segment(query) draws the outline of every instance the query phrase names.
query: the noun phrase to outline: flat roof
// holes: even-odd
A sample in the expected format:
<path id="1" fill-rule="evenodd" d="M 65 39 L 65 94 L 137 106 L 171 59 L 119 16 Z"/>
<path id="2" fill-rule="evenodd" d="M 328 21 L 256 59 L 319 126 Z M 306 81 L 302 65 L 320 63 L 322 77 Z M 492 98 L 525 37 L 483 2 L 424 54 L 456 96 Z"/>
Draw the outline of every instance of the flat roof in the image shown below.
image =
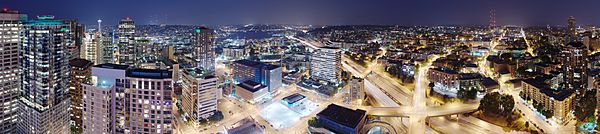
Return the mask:
<path id="1" fill-rule="evenodd" d="M 236 123 L 236 124 L 240 124 L 239 125 L 233 128 L 227 130 L 227 133 L 232 134 L 261 134 L 265 132 L 256 124 L 254 119 L 250 118 L 245 118 Z"/>
<path id="2" fill-rule="evenodd" d="M 330 104 L 322 111 L 317 114 L 317 116 L 323 117 L 345 126 L 352 128 L 356 128 L 362 120 L 366 118 L 366 111 L 358 109 L 354 110 L 350 109 L 334 104 Z"/>
<path id="3" fill-rule="evenodd" d="M 497 82 L 491 78 L 487 77 L 483 78 L 482 79 L 482 83 L 484 87 L 488 88 L 492 88 L 499 87 L 499 86 L 498 82 Z"/>
<path id="4" fill-rule="evenodd" d="M 277 65 L 268 64 L 256 61 L 249 60 L 245 59 L 241 60 L 234 61 L 234 63 L 239 64 L 246 66 L 257 68 L 263 68 L 269 70 L 271 70 L 276 69 L 281 67 Z"/>
<path id="5" fill-rule="evenodd" d="M 81 68 L 87 68 L 92 66 L 92 62 L 88 60 L 79 58 L 76 58 L 69 61 L 69 63 L 70 66 Z"/>
<path id="6" fill-rule="evenodd" d="M 459 79 L 463 80 L 472 79 L 481 79 L 482 77 L 482 75 L 478 73 L 460 73 L 459 75 Z"/>
<path id="7" fill-rule="evenodd" d="M 111 69 L 116 69 L 125 70 L 130 67 L 127 65 L 123 65 L 108 63 L 104 63 L 106 64 L 99 64 L 92 67 L 104 68 Z"/>
<path id="8" fill-rule="evenodd" d="M 246 80 L 248 81 L 245 81 L 241 83 L 237 84 L 237 86 L 241 87 L 251 92 L 255 92 L 266 87 L 266 86 L 261 84 L 257 82 L 255 82 L 251 80 Z"/>
<path id="9" fill-rule="evenodd" d="M 203 70 L 199 68 L 188 68 L 183 71 L 183 73 L 187 74 L 195 78 L 206 79 L 214 78 L 217 77 L 213 74 L 215 73 L 210 72 L 206 72 Z"/>
<path id="10" fill-rule="evenodd" d="M 167 70 L 151 69 L 130 69 L 126 71 L 126 77 L 145 78 L 155 79 L 159 79 L 172 78 L 172 72 Z"/>
<path id="11" fill-rule="evenodd" d="M 448 68 L 444 67 L 435 67 L 437 68 L 433 68 L 433 70 L 439 71 L 451 74 L 458 74 L 458 72 Z"/>
<path id="12" fill-rule="evenodd" d="M 538 91 L 548 96 L 553 98 L 556 100 L 562 101 L 574 93 L 574 90 L 569 90 L 561 88 L 557 89 L 553 89 L 548 86 L 550 85 L 544 82 L 545 81 L 549 78 L 543 77 L 537 77 L 535 78 L 527 79 L 523 80 L 523 82 L 533 86 L 540 90 Z"/>
<path id="13" fill-rule="evenodd" d="M 570 46 L 576 48 L 585 48 L 585 45 L 581 42 L 570 42 L 565 46 Z"/>
<path id="14" fill-rule="evenodd" d="M 282 100 L 286 101 L 287 103 L 292 104 L 297 102 L 307 97 L 298 93 L 294 93 L 296 94 L 293 94 L 289 96 L 284 97 Z"/>

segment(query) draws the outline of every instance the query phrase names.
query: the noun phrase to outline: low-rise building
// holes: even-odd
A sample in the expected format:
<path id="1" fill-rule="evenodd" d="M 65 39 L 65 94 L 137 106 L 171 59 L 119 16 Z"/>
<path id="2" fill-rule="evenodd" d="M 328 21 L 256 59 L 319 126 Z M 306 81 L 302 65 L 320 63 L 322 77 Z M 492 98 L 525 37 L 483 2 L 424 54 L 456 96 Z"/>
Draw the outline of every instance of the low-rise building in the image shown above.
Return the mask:
<path id="1" fill-rule="evenodd" d="M 569 90 L 557 88 L 550 88 L 550 79 L 543 77 L 536 77 L 538 78 L 527 79 L 522 81 L 522 89 L 523 87 L 522 93 L 523 97 L 528 98 L 539 104 L 543 106 L 545 110 L 547 110 L 551 113 L 552 117 L 556 119 L 560 123 L 565 123 L 571 119 L 571 115 L 570 117 L 569 114 L 573 109 L 574 107 L 572 102 L 575 96 L 574 90 Z"/>
<path id="2" fill-rule="evenodd" d="M 268 87 L 268 92 L 275 94 L 282 85 L 282 69 L 280 66 L 263 63 L 249 60 L 239 60 L 234 62 L 232 66 L 233 70 L 233 79 L 234 83 L 239 83 L 250 80 L 259 83 Z"/>
<path id="3" fill-rule="evenodd" d="M 249 80 L 244 82 L 243 82 L 236 85 L 235 90 L 235 96 L 237 96 L 251 103 L 256 103 L 268 97 L 268 91 L 267 86 L 265 86 L 259 83 Z"/>
<path id="4" fill-rule="evenodd" d="M 459 73 L 455 71 L 448 68 L 443 67 L 439 67 L 437 68 L 429 69 L 429 76 L 430 82 L 434 82 L 433 83 L 442 85 L 446 87 L 454 87 L 454 88 L 458 87 L 459 83 L 458 78 L 459 80 Z"/>
<path id="5" fill-rule="evenodd" d="M 282 101 L 283 104 L 289 107 L 293 107 L 297 106 L 303 102 L 306 98 L 306 96 L 304 96 L 298 93 L 294 93 L 296 94 L 293 94 L 289 96 L 283 98 Z"/>
<path id="6" fill-rule="evenodd" d="M 235 123 L 229 128 L 226 127 L 227 134 L 264 134 L 264 128 L 260 126 L 257 122 L 257 121 L 252 118 L 245 118 Z"/>
<path id="7" fill-rule="evenodd" d="M 349 104 L 360 105 L 361 105 L 363 100 L 365 96 L 364 85 L 364 79 L 356 77 L 352 77 L 349 81 L 350 88 L 348 92 L 348 96 L 347 101 Z"/>
<path id="8" fill-rule="evenodd" d="M 358 109 L 354 110 L 350 109 L 334 104 L 330 104 L 322 111 L 317 114 L 317 120 L 322 124 L 324 128 L 329 130 L 335 133 L 344 134 L 357 134 L 360 132 L 366 121 L 367 116 L 366 111 Z"/>

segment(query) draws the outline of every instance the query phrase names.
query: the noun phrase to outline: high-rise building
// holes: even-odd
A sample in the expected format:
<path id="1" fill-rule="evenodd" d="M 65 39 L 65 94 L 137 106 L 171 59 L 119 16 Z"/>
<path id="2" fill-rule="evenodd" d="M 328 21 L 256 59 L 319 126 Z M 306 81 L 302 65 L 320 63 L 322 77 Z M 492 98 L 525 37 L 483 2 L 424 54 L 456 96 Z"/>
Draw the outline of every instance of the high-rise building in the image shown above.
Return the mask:
<path id="1" fill-rule="evenodd" d="M 124 126 L 125 122 L 120 122 L 121 124 L 116 124 L 116 121 L 121 119 L 125 120 L 125 115 L 117 116 L 117 104 L 126 104 L 122 102 L 127 100 L 118 100 L 116 96 L 124 96 L 124 94 L 117 94 L 117 82 L 123 83 L 117 80 L 125 79 L 126 69 L 129 67 L 125 65 L 107 64 L 100 64 L 92 67 L 92 72 L 91 81 L 88 83 L 82 83 L 83 91 L 83 98 L 84 108 L 82 116 L 83 116 L 83 133 L 116 133 L 118 128 L 122 134 L 125 130 Z"/>
<path id="2" fill-rule="evenodd" d="M 19 64 L 22 72 L 20 76 L 21 95 L 19 99 L 19 113 L 17 129 L 17 133 L 69 133 L 69 116 L 68 109 L 70 105 L 70 98 L 68 92 L 70 76 L 69 58 L 70 54 L 68 48 L 73 42 L 71 36 L 73 32 L 69 21 L 55 19 L 54 16 L 38 16 L 36 19 L 26 22 L 24 29 L 21 33 L 22 44 L 19 50 L 20 56 L 20 60 Z"/>
<path id="3" fill-rule="evenodd" d="M 217 88 L 218 79 L 210 72 L 203 72 L 203 70 L 197 69 L 187 69 L 183 71 L 182 78 L 183 83 L 182 94 L 182 108 L 184 112 L 191 117 L 194 121 L 198 121 L 202 119 L 205 119 L 213 115 L 217 110 L 217 100 L 221 94 L 221 90 Z"/>
<path id="4" fill-rule="evenodd" d="M 101 62 L 96 64 L 115 63 L 116 60 L 114 55 L 115 48 L 114 44 L 115 40 L 114 36 L 114 32 L 114 31 L 101 36 L 101 38 L 100 43 L 101 41 L 100 47 L 102 52 L 101 53 Z"/>
<path id="5" fill-rule="evenodd" d="M 576 37 L 577 32 L 576 31 L 576 22 L 575 17 L 571 16 L 569 16 L 568 21 L 567 20 L 568 24 L 567 30 L 566 32 L 567 36 L 572 37 Z"/>
<path id="6" fill-rule="evenodd" d="M 207 27 L 200 27 L 195 29 L 194 36 L 194 40 L 193 45 L 195 49 L 192 55 L 193 59 L 194 59 L 193 62 L 195 62 L 194 66 L 201 68 L 210 72 L 214 72 L 215 68 L 215 50 L 214 46 L 215 44 L 214 33 L 215 35 L 214 30 L 210 29 Z"/>
<path id="7" fill-rule="evenodd" d="M 126 79 L 117 79 L 117 88 L 125 88 L 124 93 L 117 89 L 117 94 L 125 93 L 125 95 L 122 101 L 124 105 L 125 114 L 124 118 L 118 118 L 121 119 L 125 119 L 124 126 L 126 133 L 173 133 L 173 128 L 172 123 L 174 118 L 172 115 L 172 97 L 173 91 L 172 72 L 167 70 L 143 69 L 128 69 L 126 72 Z"/>
<path id="8" fill-rule="evenodd" d="M 339 48 L 333 47 L 322 47 L 313 52 L 313 53 L 311 57 L 310 65 L 311 71 L 310 69 L 311 78 L 319 80 L 322 80 L 337 83 L 341 74 L 341 52 Z"/>
<path id="9" fill-rule="evenodd" d="M 135 25 L 134 21 L 130 18 L 128 17 L 123 19 L 119 22 L 118 29 L 116 35 L 116 37 L 118 41 L 118 64 L 129 65 L 135 65 L 136 59 L 136 51 L 135 41 L 134 36 L 135 38 Z"/>
<path id="10" fill-rule="evenodd" d="M 172 100 L 171 96 L 173 91 L 172 72 L 167 70 L 149 69 L 133 69 L 126 65 L 108 64 L 101 64 L 93 67 L 91 80 L 90 84 L 83 84 L 84 90 L 84 104 L 83 121 L 84 127 L 83 132 L 88 133 L 155 133 L 159 134 L 166 133 L 173 133 L 173 129 L 172 122 L 174 118 L 172 115 Z"/>
<path id="11" fill-rule="evenodd" d="M 66 20 L 68 21 L 70 25 L 70 29 L 71 33 L 70 35 L 72 43 L 70 43 L 67 47 L 69 55 L 69 60 L 82 57 L 81 56 L 81 47 L 83 47 L 85 35 L 85 29 L 84 25 L 83 25 L 76 20 Z"/>
<path id="12" fill-rule="evenodd" d="M 565 84 L 565 88 L 574 90 L 582 92 L 587 86 L 587 66 L 588 62 L 587 55 L 588 51 L 584 44 L 580 42 L 569 42 L 564 48 L 562 52 L 562 64 L 563 74 Z"/>
<path id="13" fill-rule="evenodd" d="M 116 120 L 115 107 L 113 104 L 115 96 L 115 92 L 116 80 L 125 78 L 125 71 L 128 66 L 111 64 L 100 64 L 92 68 L 92 72 L 91 81 L 88 83 L 82 83 L 83 91 L 83 102 L 84 104 L 82 116 L 83 118 L 83 133 L 115 133 L 116 126 L 113 122 Z"/>
<path id="14" fill-rule="evenodd" d="M 71 66 L 70 73 L 70 85 L 69 94 L 71 98 L 71 104 L 69 109 L 70 117 L 72 124 L 74 124 L 75 128 L 80 129 L 82 126 L 82 113 L 84 104 L 83 103 L 83 93 L 81 85 L 90 82 L 92 62 L 84 59 L 77 58 L 69 61 L 69 65 Z"/>
<path id="15" fill-rule="evenodd" d="M 88 60 L 94 63 L 94 64 L 98 64 L 102 62 L 101 60 L 103 51 L 101 49 L 102 38 L 100 33 L 96 32 L 89 32 L 85 34 L 83 47 L 82 45 L 81 49 L 81 53 L 80 51 L 81 58 Z"/>
<path id="16" fill-rule="evenodd" d="M 277 93 L 277 91 L 282 85 L 282 71 L 280 66 L 269 64 L 243 59 L 245 60 L 240 60 L 236 61 L 232 64 L 233 72 L 233 81 L 236 83 L 241 83 L 250 80 L 266 86 L 268 87 L 269 93 Z"/>
<path id="17" fill-rule="evenodd" d="M 19 94 L 19 76 L 20 72 L 18 67 L 19 59 L 19 45 L 21 44 L 19 38 L 19 33 L 23 28 L 23 22 L 27 20 L 27 16 L 16 11 L 10 11 L 6 9 L 0 12 L 0 49 L 3 53 L 0 53 L 0 68 L 3 71 L 0 71 L 0 81 L 0 112 L 0 122 L 0 133 L 14 133 L 15 127 L 17 120 L 17 101 Z"/>
<path id="18" fill-rule="evenodd" d="M 171 60 L 176 60 L 174 54 L 174 46 L 172 45 L 167 45 L 169 46 L 164 46 L 162 49 L 162 53 L 161 51 L 162 56 L 167 58 Z"/>

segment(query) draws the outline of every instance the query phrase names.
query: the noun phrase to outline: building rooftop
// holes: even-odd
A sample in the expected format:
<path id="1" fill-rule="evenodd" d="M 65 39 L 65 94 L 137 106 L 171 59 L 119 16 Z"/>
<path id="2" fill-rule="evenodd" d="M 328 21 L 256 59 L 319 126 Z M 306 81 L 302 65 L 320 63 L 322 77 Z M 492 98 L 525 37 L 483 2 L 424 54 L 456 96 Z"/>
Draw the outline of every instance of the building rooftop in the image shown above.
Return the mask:
<path id="1" fill-rule="evenodd" d="M 581 42 L 570 42 L 565 46 L 570 46 L 576 48 L 585 48 L 585 45 Z"/>
<path id="2" fill-rule="evenodd" d="M 202 69 L 198 68 L 189 68 L 187 69 L 186 69 L 182 72 L 184 73 L 191 76 L 195 78 L 204 79 L 208 79 L 217 77 L 211 72 L 212 73 L 206 72 Z"/>
<path id="3" fill-rule="evenodd" d="M 360 122 L 366 118 L 366 111 L 358 109 L 354 110 L 350 109 L 334 104 L 330 104 L 322 111 L 317 114 L 317 116 L 323 117 L 335 122 L 351 128 L 356 128 L 359 124 Z"/>
<path id="4" fill-rule="evenodd" d="M 458 74 L 458 72 L 448 68 L 444 67 L 438 67 L 431 69 L 434 70 L 447 73 L 452 74 Z"/>
<path id="5" fill-rule="evenodd" d="M 264 68 L 268 70 L 271 70 L 276 69 L 281 67 L 277 65 L 268 64 L 260 62 L 244 59 L 242 60 L 240 60 L 234 61 L 234 63 L 243 65 L 256 68 Z"/>
<path id="6" fill-rule="evenodd" d="M 533 86 L 538 89 L 539 89 L 539 92 L 543 93 L 548 96 L 554 98 L 554 100 L 562 101 L 573 94 L 574 92 L 574 90 L 559 89 L 554 89 L 550 88 L 549 84 L 545 83 L 545 81 L 549 78 L 545 77 L 538 77 L 534 78 L 528 79 L 523 80 L 523 82 Z"/>
<path id="7" fill-rule="evenodd" d="M 149 69 L 128 69 L 126 73 L 126 77 L 144 78 L 155 79 L 159 79 L 172 78 L 172 72 L 167 70 Z"/>
<path id="8" fill-rule="evenodd" d="M 55 19 L 55 17 L 51 15 L 47 15 L 43 16 L 37 16 L 37 18 L 32 20 L 27 21 L 26 24 L 28 24 L 32 26 L 41 25 L 61 25 L 68 24 L 67 22 L 63 20 Z"/>
<path id="9" fill-rule="evenodd" d="M 112 69 L 116 69 L 125 70 L 130 67 L 127 65 L 123 65 L 108 63 L 104 63 L 106 64 L 100 64 L 93 66 L 96 67 L 101 68 Z"/>
<path id="10" fill-rule="evenodd" d="M 498 82 L 497 82 L 491 78 L 487 77 L 486 77 L 482 79 L 482 85 L 487 89 L 498 88 L 499 86 Z"/>
<path id="11" fill-rule="evenodd" d="M 246 118 L 241 120 L 240 121 L 235 123 L 237 126 L 227 130 L 227 133 L 230 134 L 260 134 L 264 133 L 263 129 L 260 128 L 260 126 L 258 126 L 254 120 L 255 119 L 250 118 Z"/>
<path id="12" fill-rule="evenodd" d="M 73 67 L 84 68 L 88 68 L 92 66 L 92 62 L 88 60 L 79 58 L 74 58 L 76 59 L 73 59 L 69 61 L 69 65 Z"/>
<path id="13" fill-rule="evenodd" d="M 304 96 L 298 93 L 294 93 L 296 94 L 293 94 L 289 96 L 283 98 L 282 100 L 290 104 L 296 103 L 297 102 L 307 97 L 305 96 Z"/>
<path id="14" fill-rule="evenodd" d="M 463 80 L 474 79 L 481 79 L 482 77 L 482 75 L 478 73 L 460 73 L 459 75 L 459 79 Z"/>
<path id="15" fill-rule="evenodd" d="M 257 82 L 255 82 L 251 80 L 246 80 L 248 81 L 245 81 L 241 83 L 237 84 L 237 86 L 241 87 L 251 92 L 255 92 L 260 90 L 261 89 L 266 88 L 266 86 L 261 84 Z"/>
<path id="16" fill-rule="evenodd" d="M 163 57 L 160 58 L 161 62 L 162 62 L 167 66 L 172 66 L 179 63 L 176 62 L 176 61 Z"/>

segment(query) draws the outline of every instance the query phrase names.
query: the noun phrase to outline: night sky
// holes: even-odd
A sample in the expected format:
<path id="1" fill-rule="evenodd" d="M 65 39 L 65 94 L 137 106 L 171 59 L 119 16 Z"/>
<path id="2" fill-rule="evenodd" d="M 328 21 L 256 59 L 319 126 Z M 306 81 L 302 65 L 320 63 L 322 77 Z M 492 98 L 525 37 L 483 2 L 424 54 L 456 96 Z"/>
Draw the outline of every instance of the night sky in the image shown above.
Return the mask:
<path id="1" fill-rule="evenodd" d="M 576 16 L 578 25 L 595 24 L 600 24 L 600 1 L 596 0 L 464 0 L 147 0 L 0 0 L 0 7 L 21 11 L 31 16 L 52 14 L 59 18 L 75 18 L 86 24 L 95 24 L 97 19 L 102 19 L 105 24 L 116 24 L 120 18 L 127 17 L 133 18 L 137 24 L 157 24 L 161 23 L 174 24 L 210 25 L 227 24 L 305 24 L 328 25 L 373 24 L 414 25 L 488 25 L 490 9 L 495 9 L 497 23 L 501 25 L 509 24 L 524 25 L 564 25 L 568 16 Z"/>

